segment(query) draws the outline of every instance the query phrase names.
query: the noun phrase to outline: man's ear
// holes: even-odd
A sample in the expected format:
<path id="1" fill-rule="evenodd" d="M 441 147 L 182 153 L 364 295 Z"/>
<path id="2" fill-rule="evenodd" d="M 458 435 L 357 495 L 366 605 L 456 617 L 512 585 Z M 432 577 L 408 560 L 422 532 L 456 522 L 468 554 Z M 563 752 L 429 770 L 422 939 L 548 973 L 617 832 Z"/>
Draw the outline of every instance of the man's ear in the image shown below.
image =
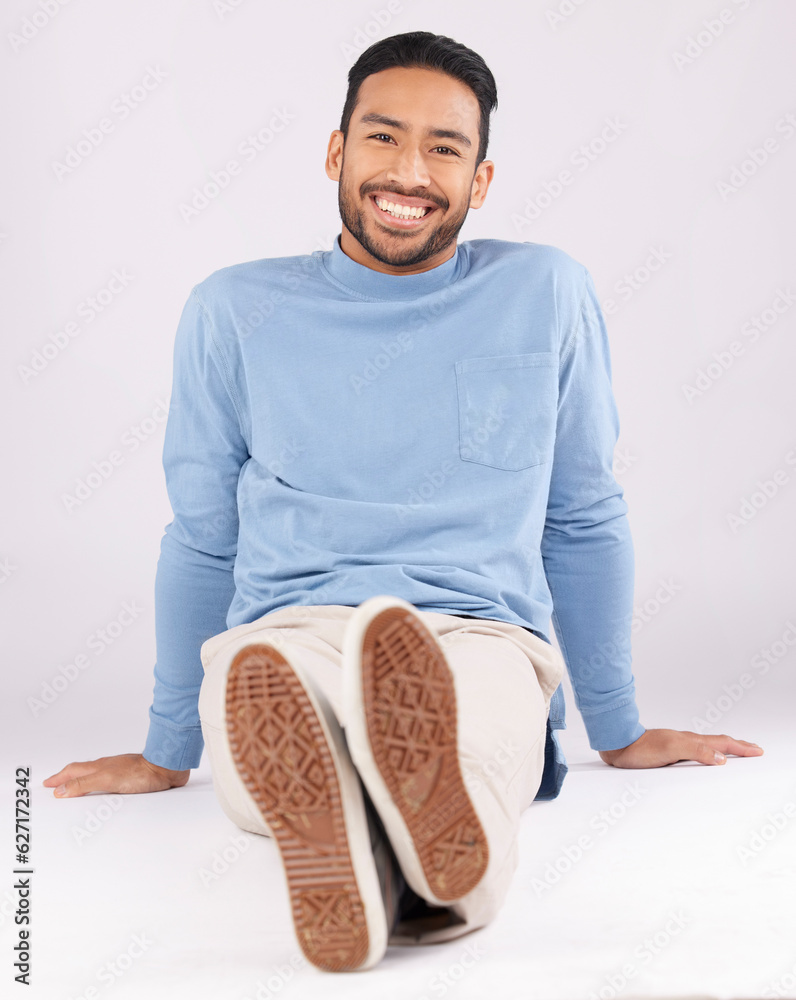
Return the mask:
<path id="1" fill-rule="evenodd" d="M 494 175 L 494 163 L 490 160 L 483 160 L 474 174 L 471 192 L 470 207 L 475 209 L 480 208 L 484 201 L 489 187 Z"/>
<path id="2" fill-rule="evenodd" d="M 339 181 L 342 166 L 342 162 L 344 143 L 344 136 L 341 130 L 334 130 L 331 134 L 327 149 L 325 168 L 328 177 L 333 180 Z"/>

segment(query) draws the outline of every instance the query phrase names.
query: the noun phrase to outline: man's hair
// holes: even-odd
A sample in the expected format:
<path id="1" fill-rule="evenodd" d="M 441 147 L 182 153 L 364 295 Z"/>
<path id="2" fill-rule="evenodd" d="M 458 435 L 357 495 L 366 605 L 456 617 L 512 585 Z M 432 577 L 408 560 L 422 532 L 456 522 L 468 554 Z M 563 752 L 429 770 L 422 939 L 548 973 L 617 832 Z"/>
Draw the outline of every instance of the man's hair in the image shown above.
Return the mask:
<path id="1" fill-rule="evenodd" d="M 441 71 L 461 81 L 473 91 L 480 107 L 479 140 L 476 168 L 486 156 L 488 144 L 491 112 L 497 107 L 497 90 L 494 78 L 482 57 L 472 50 L 448 37 L 425 31 L 410 31 L 377 41 L 361 54 L 348 73 L 348 90 L 339 127 L 346 141 L 352 115 L 357 102 L 362 81 L 370 75 L 392 67 L 420 67 Z"/>

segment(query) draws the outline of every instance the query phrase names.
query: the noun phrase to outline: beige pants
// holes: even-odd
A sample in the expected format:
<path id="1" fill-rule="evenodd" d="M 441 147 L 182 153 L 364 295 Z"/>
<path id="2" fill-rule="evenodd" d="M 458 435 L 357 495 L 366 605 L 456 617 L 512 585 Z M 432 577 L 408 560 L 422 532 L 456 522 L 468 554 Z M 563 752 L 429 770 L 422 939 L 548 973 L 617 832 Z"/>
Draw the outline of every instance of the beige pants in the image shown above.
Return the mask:
<path id="1" fill-rule="evenodd" d="M 400 935 L 400 924 L 389 940 L 389 944 L 430 943 L 460 936 L 489 923 L 501 907 L 518 862 L 518 830 L 520 816 L 533 800 L 542 780 L 547 716 L 551 697 L 562 678 L 565 666 L 558 649 L 520 626 L 485 619 L 480 621 L 445 613 L 417 611 L 426 626 L 437 636 L 453 674 L 457 703 L 459 756 L 465 783 L 489 841 L 489 864 L 480 885 L 450 907 L 462 922 L 411 938 Z M 274 644 L 290 661 L 297 662 L 328 698 L 342 727 L 346 728 L 342 702 L 342 643 L 345 626 L 354 608 L 340 605 L 289 606 L 209 638 L 202 646 L 201 656 L 205 674 L 198 701 L 202 730 L 211 765 L 214 788 L 225 814 L 247 832 L 270 836 L 270 831 L 243 785 L 231 757 L 224 728 L 225 678 L 235 653 L 250 643 L 265 641 Z"/>

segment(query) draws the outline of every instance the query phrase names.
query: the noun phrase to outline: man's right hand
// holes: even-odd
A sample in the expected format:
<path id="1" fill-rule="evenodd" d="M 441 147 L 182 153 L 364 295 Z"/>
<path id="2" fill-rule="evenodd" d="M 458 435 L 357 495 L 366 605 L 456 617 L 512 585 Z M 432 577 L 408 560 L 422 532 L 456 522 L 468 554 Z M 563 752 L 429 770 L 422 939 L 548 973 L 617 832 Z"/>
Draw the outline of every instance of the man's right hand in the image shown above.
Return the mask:
<path id="1" fill-rule="evenodd" d="M 170 770 L 151 763 L 140 754 L 123 754 L 90 761 L 71 763 L 43 781 L 44 787 L 54 787 L 54 796 L 59 797 L 77 797 L 93 792 L 129 794 L 164 790 L 186 784 L 190 775 L 190 770 Z"/>

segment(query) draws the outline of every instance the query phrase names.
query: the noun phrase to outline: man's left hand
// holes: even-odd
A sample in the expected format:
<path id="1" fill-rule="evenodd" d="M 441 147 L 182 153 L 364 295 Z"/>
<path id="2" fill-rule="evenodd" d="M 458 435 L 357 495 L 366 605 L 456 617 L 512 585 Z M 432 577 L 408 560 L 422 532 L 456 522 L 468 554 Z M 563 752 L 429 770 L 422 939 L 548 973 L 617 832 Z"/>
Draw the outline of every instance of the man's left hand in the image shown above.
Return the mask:
<path id="1" fill-rule="evenodd" d="M 599 752 L 601 759 L 608 764 L 622 768 L 650 768 L 664 766 L 684 760 L 691 760 L 706 764 L 725 764 L 727 753 L 739 756 L 760 756 L 764 751 L 757 744 L 735 739 L 726 735 L 703 735 L 692 732 L 667 729 L 648 729 L 634 742 L 624 748 Z"/>

